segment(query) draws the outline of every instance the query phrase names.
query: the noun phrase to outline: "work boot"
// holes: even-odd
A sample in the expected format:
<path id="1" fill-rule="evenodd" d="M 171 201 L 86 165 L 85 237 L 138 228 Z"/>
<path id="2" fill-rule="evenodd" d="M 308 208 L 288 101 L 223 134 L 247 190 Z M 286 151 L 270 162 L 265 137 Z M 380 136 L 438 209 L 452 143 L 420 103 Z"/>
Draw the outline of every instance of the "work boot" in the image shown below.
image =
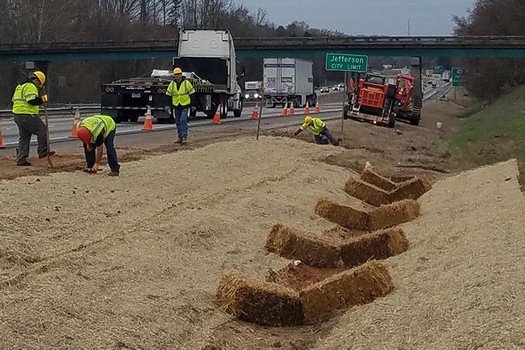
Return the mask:
<path id="1" fill-rule="evenodd" d="M 182 138 L 178 138 L 174 143 L 178 144 L 182 144 L 183 141 Z"/>
<path id="2" fill-rule="evenodd" d="M 48 155 L 51 156 L 55 154 L 57 152 L 53 151 L 51 151 L 45 154 L 37 156 L 40 158 L 38 159 L 41 159 L 46 158 Z"/>
<path id="3" fill-rule="evenodd" d="M 115 171 L 110 171 L 108 175 L 109 176 L 113 176 L 111 177 L 118 176 L 119 176 L 119 172 Z"/>
<path id="4" fill-rule="evenodd" d="M 90 174 L 96 174 L 97 172 L 98 171 L 92 168 L 84 168 L 83 171 Z"/>
<path id="5" fill-rule="evenodd" d="M 186 144 L 187 143 L 187 139 L 185 138 L 184 137 L 181 141 L 181 144 Z"/>
<path id="6" fill-rule="evenodd" d="M 26 160 L 18 162 L 15 164 L 18 166 L 31 166 L 31 163 Z"/>

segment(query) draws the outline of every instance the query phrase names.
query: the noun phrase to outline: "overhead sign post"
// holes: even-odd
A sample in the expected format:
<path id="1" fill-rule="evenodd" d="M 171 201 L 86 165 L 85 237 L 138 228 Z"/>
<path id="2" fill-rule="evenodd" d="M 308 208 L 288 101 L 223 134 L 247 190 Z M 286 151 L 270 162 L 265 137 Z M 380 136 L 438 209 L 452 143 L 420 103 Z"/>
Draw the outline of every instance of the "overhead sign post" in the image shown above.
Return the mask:
<path id="1" fill-rule="evenodd" d="M 325 68 L 328 71 L 344 71 L 345 73 L 344 90 L 346 94 L 348 91 L 348 72 L 367 72 L 368 66 L 368 56 L 364 55 L 345 54 L 335 53 L 326 53 Z M 345 101 L 343 101 L 343 109 L 341 121 L 341 134 L 343 131 L 344 119 Z"/>
<path id="2" fill-rule="evenodd" d="M 456 89 L 458 86 L 461 87 L 465 85 L 464 70 L 462 67 L 455 67 L 451 69 L 452 88 L 453 86 L 454 88 L 454 99 L 456 99 Z"/>

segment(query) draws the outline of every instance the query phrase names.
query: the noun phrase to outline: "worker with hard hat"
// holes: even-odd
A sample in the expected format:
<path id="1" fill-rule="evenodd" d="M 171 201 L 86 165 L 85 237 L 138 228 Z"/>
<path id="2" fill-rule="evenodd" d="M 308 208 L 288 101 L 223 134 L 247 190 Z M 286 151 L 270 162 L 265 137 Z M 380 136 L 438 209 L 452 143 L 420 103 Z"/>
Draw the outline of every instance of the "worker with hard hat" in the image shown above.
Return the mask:
<path id="1" fill-rule="evenodd" d="M 331 143 L 336 146 L 340 145 L 339 144 L 338 140 L 335 139 L 328 129 L 325 123 L 319 118 L 313 118 L 310 116 L 306 116 L 303 123 L 300 128 L 300 129 L 295 132 L 294 135 L 295 136 L 299 135 L 303 130 L 308 129 L 314 134 L 315 140 L 317 144 L 326 144 Z"/>
<path id="2" fill-rule="evenodd" d="M 38 144 L 37 149 L 38 157 L 41 159 L 54 154 L 54 151 L 49 151 L 47 147 L 47 140 L 46 127 L 39 115 L 40 105 L 47 103 L 47 95 L 42 95 L 40 91 L 46 81 L 46 77 L 44 73 L 40 71 L 34 71 L 27 82 L 22 83 L 17 86 L 12 97 L 14 121 L 17 125 L 19 130 L 19 142 L 16 163 L 19 166 L 29 166 L 32 164 L 26 160 L 29 156 L 31 136 L 36 134 Z"/>
<path id="3" fill-rule="evenodd" d="M 108 164 L 111 170 L 108 176 L 119 176 L 120 170 L 120 166 L 117 159 L 117 155 L 114 144 L 116 125 L 112 117 L 105 115 L 94 115 L 81 120 L 77 125 L 77 133 L 79 138 L 83 144 L 87 167 L 84 171 L 93 174 L 98 172 L 103 153 L 103 144 L 105 145 L 107 153 Z"/>
<path id="4" fill-rule="evenodd" d="M 190 81 L 186 80 L 182 73 L 182 69 L 177 67 L 173 71 L 175 78 L 169 85 L 166 92 L 167 95 L 172 97 L 172 114 L 174 112 L 178 136 L 176 143 L 186 144 L 188 132 L 188 116 L 189 110 L 194 103 L 193 99 L 194 99 L 193 95 L 195 91 Z"/>

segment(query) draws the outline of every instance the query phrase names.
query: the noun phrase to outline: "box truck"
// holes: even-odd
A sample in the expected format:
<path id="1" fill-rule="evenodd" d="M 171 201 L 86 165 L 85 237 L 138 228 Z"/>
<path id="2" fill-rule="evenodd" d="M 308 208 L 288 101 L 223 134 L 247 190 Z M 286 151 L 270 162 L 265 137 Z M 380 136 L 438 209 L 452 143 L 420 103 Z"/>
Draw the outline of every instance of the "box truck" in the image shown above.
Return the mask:
<path id="1" fill-rule="evenodd" d="M 315 105 L 315 95 L 314 91 L 312 70 L 313 62 L 295 58 L 265 58 L 263 62 L 263 78 L 265 103 L 266 107 L 274 107 L 277 105 L 286 106 L 293 102 L 295 106 L 305 106 L 307 101 L 311 105 Z"/>

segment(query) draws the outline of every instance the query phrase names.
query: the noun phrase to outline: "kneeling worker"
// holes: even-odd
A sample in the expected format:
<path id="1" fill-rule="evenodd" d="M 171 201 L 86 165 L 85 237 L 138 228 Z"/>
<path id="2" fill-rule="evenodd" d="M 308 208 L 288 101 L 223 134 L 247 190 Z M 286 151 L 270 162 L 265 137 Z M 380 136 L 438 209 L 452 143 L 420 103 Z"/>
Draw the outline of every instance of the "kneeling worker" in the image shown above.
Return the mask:
<path id="1" fill-rule="evenodd" d="M 103 154 L 103 150 L 102 143 L 106 146 L 108 162 L 111 171 L 108 176 L 119 176 L 120 166 L 117 160 L 117 154 L 114 145 L 114 141 L 116 129 L 116 124 L 112 117 L 104 115 L 94 115 L 80 121 L 77 125 L 78 138 L 83 142 L 84 151 L 87 164 L 87 169 L 83 170 L 89 173 L 97 173 Z M 96 156 L 94 150 L 97 149 Z"/>
<path id="2" fill-rule="evenodd" d="M 304 122 L 301 126 L 300 129 L 295 132 L 294 136 L 298 135 L 304 130 L 308 128 L 314 135 L 317 144 L 326 144 L 331 143 L 337 147 L 340 143 L 335 139 L 328 129 L 325 123 L 319 118 L 312 118 L 310 115 L 304 118 Z"/>

